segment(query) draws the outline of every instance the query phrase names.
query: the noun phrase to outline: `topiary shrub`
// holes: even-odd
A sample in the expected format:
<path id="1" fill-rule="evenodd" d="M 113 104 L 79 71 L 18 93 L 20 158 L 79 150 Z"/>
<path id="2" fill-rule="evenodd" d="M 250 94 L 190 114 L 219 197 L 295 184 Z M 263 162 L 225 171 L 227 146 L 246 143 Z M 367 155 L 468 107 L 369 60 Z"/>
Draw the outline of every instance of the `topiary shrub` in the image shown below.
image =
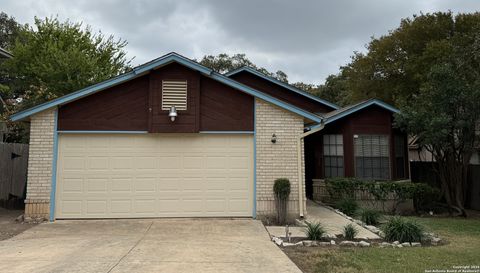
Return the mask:
<path id="1" fill-rule="evenodd" d="M 277 215 L 277 220 L 278 224 L 283 225 L 286 223 L 287 213 L 287 208 L 288 198 L 291 191 L 290 181 L 286 178 L 280 178 L 275 180 L 273 189 L 275 196 Z"/>
<path id="2" fill-rule="evenodd" d="M 344 226 L 343 234 L 345 239 L 349 240 L 353 240 L 358 233 L 359 232 L 357 228 L 351 223 Z"/>
<path id="3" fill-rule="evenodd" d="M 381 213 L 376 210 L 370 209 L 362 209 L 360 213 L 360 217 L 362 221 L 363 222 L 368 225 L 372 225 L 374 226 L 378 225 L 382 216 Z"/>
<path id="4" fill-rule="evenodd" d="M 318 222 L 312 222 L 314 223 L 306 222 L 306 226 L 304 231 L 306 236 L 308 240 L 319 240 L 324 236 L 326 232 L 322 225 Z"/>
<path id="5" fill-rule="evenodd" d="M 345 198 L 336 202 L 335 207 L 342 212 L 347 215 L 351 216 L 355 215 L 358 208 L 359 207 L 357 202 L 354 200 L 350 198 Z"/>
<path id="6" fill-rule="evenodd" d="M 400 243 L 407 242 L 421 242 L 425 236 L 424 231 L 424 227 L 417 223 L 413 221 L 400 217 L 396 216 L 389 219 L 386 224 L 382 228 L 385 235 L 385 240 L 392 242 L 395 241 L 399 241 Z"/>

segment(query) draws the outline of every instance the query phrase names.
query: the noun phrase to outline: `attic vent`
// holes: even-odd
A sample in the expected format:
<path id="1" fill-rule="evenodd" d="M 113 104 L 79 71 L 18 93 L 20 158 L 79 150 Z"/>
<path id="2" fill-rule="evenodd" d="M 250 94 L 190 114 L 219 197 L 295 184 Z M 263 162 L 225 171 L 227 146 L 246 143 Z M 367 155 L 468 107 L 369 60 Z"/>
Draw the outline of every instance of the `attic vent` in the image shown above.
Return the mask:
<path id="1" fill-rule="evenodd" d="M 176 110 L 187 110 L 187 81 L 175 80 L 176 81 L 170 80 L 163 80 L 162 83 L 162 110 L 170 110 L 171 106 L 175 106 Z"/>

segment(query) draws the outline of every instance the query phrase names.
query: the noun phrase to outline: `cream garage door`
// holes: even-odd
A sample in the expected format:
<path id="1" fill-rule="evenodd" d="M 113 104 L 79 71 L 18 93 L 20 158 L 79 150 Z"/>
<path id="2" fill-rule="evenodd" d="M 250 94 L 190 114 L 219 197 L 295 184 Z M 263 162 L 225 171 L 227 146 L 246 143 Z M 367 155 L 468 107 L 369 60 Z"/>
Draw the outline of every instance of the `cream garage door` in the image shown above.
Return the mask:
<path id="1" fill-rule="evenodd" d="M 59 139 L 55 218 L 129 218 L 152 217 L 195 217 L 252 216 L 253 200 L 253 136 L 244 134 L 60 134 Z"/>

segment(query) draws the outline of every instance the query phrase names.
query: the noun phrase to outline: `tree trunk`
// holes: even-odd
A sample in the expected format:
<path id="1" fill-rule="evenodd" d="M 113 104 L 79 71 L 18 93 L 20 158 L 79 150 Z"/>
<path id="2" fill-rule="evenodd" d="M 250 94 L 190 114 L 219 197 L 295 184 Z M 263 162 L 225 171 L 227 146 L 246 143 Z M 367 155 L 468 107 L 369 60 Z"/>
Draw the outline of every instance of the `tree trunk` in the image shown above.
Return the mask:
<path id="1" fill-rule="evenodd" d="M 442 160 L 438 160 L 438 171 L 443 193 L 447 203 L 450 207 L 458 211 L 459 215 L 466 217 L 467 216 L 466 211 L 464 207 L 465 199 L 465 187 L 467 179 L 468 164 L 466 168 L 464 164 L 460 164 L 454 160 L 453 156 L 448 155 Z"/>

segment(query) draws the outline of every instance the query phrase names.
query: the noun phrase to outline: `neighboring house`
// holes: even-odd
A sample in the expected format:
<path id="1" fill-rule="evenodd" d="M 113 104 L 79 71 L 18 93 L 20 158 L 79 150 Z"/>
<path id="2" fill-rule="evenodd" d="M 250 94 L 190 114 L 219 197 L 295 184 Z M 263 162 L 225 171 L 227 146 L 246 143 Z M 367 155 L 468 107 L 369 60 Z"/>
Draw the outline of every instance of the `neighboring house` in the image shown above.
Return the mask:
<path id="1" fill-rule="evenodd" d="M 338 175 L 385 179 L 408 177 L 408 171 L 399 174 L 399 168 L 406 163 L 406 144 L 402 154 L 395 147 L 398 134 L 392 128 L 392 112 L 399 111 L 379 101 L 372 100 L 344 109 L 249 68 L 243 68 L 223 75 L 175 53 L 169 53 L 127 73 L 13 115 L 12 121 L 30 121 L 30 156 L 25 216 L 55 219 L 76 218 L 205 217 L 261 217 L 275 214 L 273 187 L 274 179 L 285 177 L 291 181 L 291 192 L 288 207 L 289 214 L 296 217 L 306 214 L 305 185 L 309 186 L 311 178 Z M 401 163 L 397 154 L 405 155 Z M 322 153 L 323 147 L 328 147 L 329 152 Z M 398 142 L 407 143 L 405 138 Z"/>
<path id="2" fill-rule="evenodd" d="M 435 162 L 435 159 L 430 151 L 429 152 L 426 148 L 419 145 L 417 137 L 413 136 L 410 136 L 408 140 L 408 146 L 409 158 L 411 162 Z M 470 160 L 470 164 L 475 165 L 480 165 L 480 155 L 478 150 L 480 150 L 477 146 L 477 151 L 475 151 L 472 155 Z"/>
<path id="3" fill-rule="evenodd" d="M 3 142 L 5 137 L 4 136 L 7 132 L 7 127 L 5 123 L 1 121 L 0 122 L 0 142 Z M 7 51 L 0 47 L 0 61 L 14 57 L 13 56 L 13 55 Z M 7 107 L 7 103 L 2 97 L 0 93 L 0 114 L 2 113 L 3 109 Z M 0 83 L 1 85 L 1 81 Z"/>

